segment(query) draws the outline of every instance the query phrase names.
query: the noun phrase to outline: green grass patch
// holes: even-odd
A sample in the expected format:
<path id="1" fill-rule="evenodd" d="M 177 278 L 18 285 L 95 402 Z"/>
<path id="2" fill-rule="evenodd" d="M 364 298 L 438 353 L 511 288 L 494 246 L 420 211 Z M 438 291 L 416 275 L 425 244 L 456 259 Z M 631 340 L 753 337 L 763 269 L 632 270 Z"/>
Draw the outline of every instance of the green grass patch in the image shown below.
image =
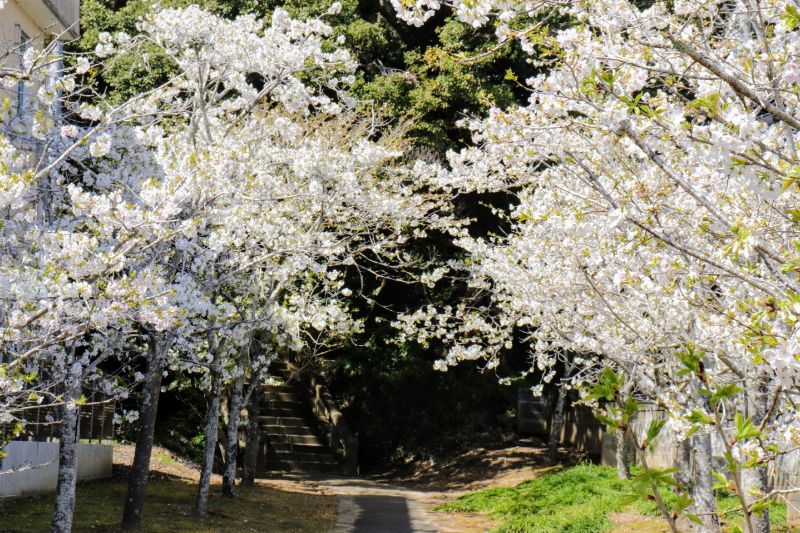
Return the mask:
<path id="1" fill-rule="evenodd" d="M 609 514 L 620 509 L 623 496 L 629 492 L 629 482 L 617 479 L 615 469 L 585 463 L 559 472 L 544 475 L 511 488 L 492 488 L 466 495 L 451 503 L 442 506 L 442 510 L 480 512 L 488 514 L 491 518 L 503 522 L 494 531 L 506 533 L 536 532 L 541 533 L 590 533 L 608 531 L 612 525 Z"/>
<path id="2" fill-rule="evenodd" d="M 500 533 L 599 533 L 612 530 L 611 514 L 622 510 L 636 512 L 646 516 L 661 516 L 657 507 L 653 501 L 642 501 L 627 506 L 625 500 L 632 492 L 632 484 L 628 481 L 618 479 L 615 468 L 585 463 L 567 469 L 543 475 L 510 488 L 490 488 L 466 495 L 442 506 L 438 510 L 484 513 L 501 523 L 493 531 Z M 723 514 L 739 506 L 734 494 L 726 493 L 718 497 L 719 509 L 728 523 L 741 523 L 742 516 L 734 513 Z M 786 505 L 774 504 L 770 511 L 770 521 L 776 525 L 786 523 Z M 670 500 L 674 498 L 674 494 L 666 494 L 665 499 Z"/>
<path id="3" fill-rule="evenodd" d="M 166 466 L 175 467 L 180 466 L 180 463 L 168 454 L 163 452 L 155 452 L 154 454 L 158 461 L 162 464 Z"/>
<path id="4" fill-rule="evenodd" d="M 214 487 L 208 517 L 200 519 L 191 514 L 197 488 L 196 484 L 176 479 L 156 479 L 148 482 L 142 531 L 149 533 L 185 532 L 202 533 L 302 533 L 327 531 L 336 519 L 336 497 L 286 492 L 262 486 L 239 488 L 235 499 L 224 499 L 218 495 L 219 487 Z M 128 486 L 126 480 L 109 480 L 78 485 L 74 533 L 117 533 Z M 53 495 L 42 495 L 0 500 L 0 533 L 35 533 L 48 531 L 53 507 Z"/>

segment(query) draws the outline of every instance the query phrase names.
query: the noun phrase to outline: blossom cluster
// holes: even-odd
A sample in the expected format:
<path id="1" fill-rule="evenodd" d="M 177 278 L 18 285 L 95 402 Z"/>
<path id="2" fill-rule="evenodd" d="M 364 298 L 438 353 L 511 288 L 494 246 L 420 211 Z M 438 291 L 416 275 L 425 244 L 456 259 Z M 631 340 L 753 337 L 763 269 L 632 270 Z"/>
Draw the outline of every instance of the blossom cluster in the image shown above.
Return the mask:
<path id="1" fill-rule="evenodd" d="M 516 37 L 542 71 L 526 81 L 531 93 L 528 106 L 492 111 L 487 118 L 468 121 L 476 146 L 449 154 L 450 171 L 437 174 L 438 186 L 460 192 L 507 192 L 516 199 L 506 213 L 511 230 L 501 236 L 458 238 L 457 243 L 469 256 L 461 269 L 477 297 L 457 310 L 424 310 L 397 321 L 404 336 L 445 339 L 450 347 L 438 368 L 477 358 L 492 361 L 517 330 L 526 331 L 532 362 L 531 372 L 546 382 L 559 362 L 582 353 L 581 364 L 567 386 L 580 387 L 591 405 L 610 413 L 593 396 L 610 368 L 624 376 L 627 384 L 614 390 L 640 401 L 658 404 L 689 432 L 714 430 L 723 442 L 734 440 L 746 420 L 764 429 L 735 451 L 745 464 L 795 448 L 800 416 L 795 408 L 800 390 L 798 278 L 798 136 L 800 131 L 797 64 L 800 42 L 796 8 L 786 1 L 737 2 L 601 0 L 593 2 L 458 0 L 451 3 L 463 21 L 477 26 L 494 24 L 505 39 Z M 426 2 L 397 2 L 400 17 L 421 24 L 439 6 Z M 539 31 L 554 16 L 565 22 L 557 30 Z"/>
<path id="2" fill-rule="evenodd" d="M 310 353 L 361 328 L 348 309 L 354 288 L 346 287 L 343 273 L 369 255 L 371 265 L 397 258 L 408 237 L 445 224 L 442 216 L 426 222 L 440 207 L 435 199 L 423 193 L 426 175 L 419 167 L 401 165 L 395 137 L 376 135 L 376 125 L 355 115 L 347 92 L 356 63 L 347 51 L 330 43 L 331 29 L 319 19 L 295 20 L 278 8 L 267 25 L 251 15 L 227 20 L 192 6 L 154 11 L 140 19 L 137 35 L 102 34 L 94 54 L 73 57 L 49 91 L 39 91 L 40 113 L 14 136 L 0 136 L 0 367 L 0 424 L 22 423 L 29 403 L 77 402 L 84 386 L 122 398 L 143 379 L 134 361 L 156 342 L 166 347 L 168 368 L 200 375 L 200 382 L 209 385 L 211 364 L 229 381 L 246 375 L 257 384 L 278 352 Z M 111 68 L 119 61 L 150 61 L 158 55 L 169 60 L 169 80 L 119 103 L 109 103 L 84 82 L 85 74 Z M 52 62 L 52 48 L 31 57 L 31 71 Z M 118 361 L 114 368 L 125 376 L 103 374 L 109 359 Z M 51 112 L 56 100 L 65 113 Z"/>

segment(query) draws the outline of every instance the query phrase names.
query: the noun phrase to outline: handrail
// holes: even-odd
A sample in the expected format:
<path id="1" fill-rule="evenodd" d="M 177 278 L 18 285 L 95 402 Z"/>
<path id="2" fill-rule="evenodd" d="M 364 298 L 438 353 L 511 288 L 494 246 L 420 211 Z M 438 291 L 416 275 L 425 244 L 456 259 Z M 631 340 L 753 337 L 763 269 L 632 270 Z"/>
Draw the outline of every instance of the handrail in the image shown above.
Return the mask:
<path id="1" fill-rule="evenodd" d="M 353 476 L 358 475 L 358 435 L 350 429 L 337 405 L 322 378 L 314 372 L 306 371 L 286 360 L 287 368 L 291 376 L 307 388 L 311 402 L 312 410 L 317 419 L 325 426 L 327 442 L 328 446 L 341 455 L 342 466 L 345 474 Z"/>

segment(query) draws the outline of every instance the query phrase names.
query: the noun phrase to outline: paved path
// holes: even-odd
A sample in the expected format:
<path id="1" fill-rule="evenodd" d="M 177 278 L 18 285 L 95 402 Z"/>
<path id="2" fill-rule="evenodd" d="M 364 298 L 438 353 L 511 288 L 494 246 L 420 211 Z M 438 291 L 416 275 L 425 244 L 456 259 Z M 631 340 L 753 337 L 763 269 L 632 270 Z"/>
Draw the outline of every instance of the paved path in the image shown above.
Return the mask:
<path id="1" fill-rule="evenodd" d="M 337 495 L 339 509 L 337 521 L 332 533 L 442 533 L 429 510 L 429 504 L 424 493 L 397 487 L 361 480 L 335 479 L 320 483 Z"/>
<path id="2" fill-rule="evenodd" d="M 337 521 L 330 533 L 484 533 L 494 525 L 484 517 L 468 513 L 448 513 L 432 511 L 436 506 L 457 496 L 457 492 L 446 492 L 417 490 L 365 479 L 338 477 L 310 477 L 289 475 L 284 477 L 260 481 L 281 490 L 309 490 L 315 493 L 333 494 L 337 497 L 338 505 Z"/>

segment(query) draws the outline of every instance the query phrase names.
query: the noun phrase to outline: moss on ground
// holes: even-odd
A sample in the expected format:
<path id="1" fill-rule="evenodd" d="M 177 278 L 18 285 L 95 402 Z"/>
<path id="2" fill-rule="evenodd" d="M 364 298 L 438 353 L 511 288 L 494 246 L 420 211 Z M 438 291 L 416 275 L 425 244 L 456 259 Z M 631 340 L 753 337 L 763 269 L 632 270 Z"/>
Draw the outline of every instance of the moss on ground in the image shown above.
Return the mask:
<path id="1" fill-rule="evenodd" d="M 148 482 L 147 497 L 144 514 L 143 531 L 150 533 L 184 532 L 203 533 L 237 533 L 241 532 L 276 533 L 302 533 L 327 531 L 336 519 L 336 498 L 331 496 L 285 492 L 263 486 L 239 489 L 236 499 L 224 499 L 218 495 L 218 487 L 214 487 L 216 493 L 212 497 L 209 516 L 201 519 L 191 513 L 197 488 L 196 484 L 177 479 L 156 479 Z M 127 487 L 126 481 L 121 479 L 82 484 L 78 488 L 74 533 L 108 533 L 117 531 L 124 503 Z M 0 533 L 35 533 L 48 531 L 53 504 L 53 495 L 0 500 Z"/>

